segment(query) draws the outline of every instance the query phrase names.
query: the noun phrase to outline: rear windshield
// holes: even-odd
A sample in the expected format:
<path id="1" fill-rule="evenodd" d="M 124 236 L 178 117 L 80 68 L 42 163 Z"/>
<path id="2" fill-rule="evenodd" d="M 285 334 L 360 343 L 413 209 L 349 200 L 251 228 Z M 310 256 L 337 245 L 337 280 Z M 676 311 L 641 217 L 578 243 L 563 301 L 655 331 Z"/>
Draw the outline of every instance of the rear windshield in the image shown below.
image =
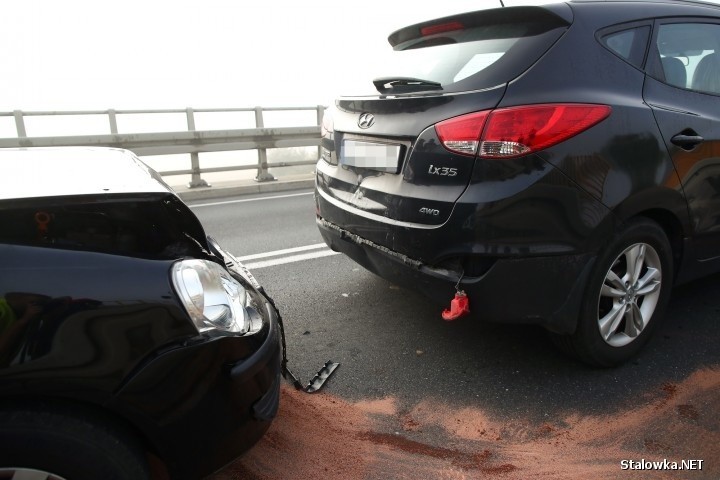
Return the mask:
<path id="1" fill-rule="evenodd" d="M 380 78 L 390 81 L 394 78 L 411 78 L 440 84 L 443 92 L 458 92 L 492 87 L 508 82 L 519 75 L 537 61 L 567 29 L 568 23 L 550 11 L 539 7 L 517 7 L 476 12 L 427 22 L 402 29 L 392 34 L 388 39 L 393 48 L 373 68 L 368 83 L 367 93 L 371 95 L 374 79 Z M 412 92 L 423 92 L 423 82 L 418 82 Z"/>

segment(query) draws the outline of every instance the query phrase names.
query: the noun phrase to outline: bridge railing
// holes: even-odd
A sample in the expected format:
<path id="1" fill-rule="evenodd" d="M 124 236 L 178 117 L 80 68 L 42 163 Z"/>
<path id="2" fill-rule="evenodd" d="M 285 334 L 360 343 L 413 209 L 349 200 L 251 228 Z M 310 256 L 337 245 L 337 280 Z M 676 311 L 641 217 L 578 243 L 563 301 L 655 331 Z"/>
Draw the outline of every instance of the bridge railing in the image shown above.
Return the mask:
<path id="1" fill-rule="evenodd" d="M 308 107 L 271 107 L 204 109 L 134 110 L 66 111 L 26 111 L 0 112 L 0 117 L 14 117 L 17 136 L 12 138 L 0 138 L 0 148 L 15 147 L 84 146 L 104 146 L 128 149 L 141 156 L 177 154 L 190 154 L 190 169 L 163 171 L 159 172 L 162 176 L 191 175 L 190 187 L 209 186 L 201 175 L 209 173 L 257 169 L 256 180 L 260 182 L 274 180 L 268 169 L 273 168 L 314 164 L 315 160 L 308 161 L 268 163 L 267 150 L 274 148 L 299 147 L 317 147 L 320 156 L 320 126 L 325 107 L 319 105 Z M 28 117 L 77 116 L 92 116 L 107 115 L 108 134 L 48 136 L 29 136 L 24 120 Z M 188 130 L 165 132 L 143 133 L 119 133 L 117 119 L 121 115 L 184 114 Z M 234 112 L 249 112 L 254 114 L 254 128 L 213 130 L 196 130 L 196 113 L 229 113 Z M 199 154 L 207 152 L 238 151 L 241 150 L 257 150 L 257 164 L 201 168 Z M 273 128 L 266 128 L 264 112 L 297 112 L 312 111 L 317 112 L 315 125 Z"/>

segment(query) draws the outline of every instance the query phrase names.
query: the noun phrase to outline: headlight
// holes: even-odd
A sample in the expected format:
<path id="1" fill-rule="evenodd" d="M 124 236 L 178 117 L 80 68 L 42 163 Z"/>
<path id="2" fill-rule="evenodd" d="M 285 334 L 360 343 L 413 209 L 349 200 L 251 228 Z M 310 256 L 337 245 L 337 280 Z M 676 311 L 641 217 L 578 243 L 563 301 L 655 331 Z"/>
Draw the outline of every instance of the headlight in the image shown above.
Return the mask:
<path id="1" fill-rule="evenodd" d="M 251 320 L 246 309 L 248 299 L 247 290 L 218 264 L 203 260 L 184 260 L 173 265 L 172 274 L 173 283 L 185 308 L 199 332 L 203 332 L 214 329 L 235 333 L 246 333 L 250 327 Z"/>

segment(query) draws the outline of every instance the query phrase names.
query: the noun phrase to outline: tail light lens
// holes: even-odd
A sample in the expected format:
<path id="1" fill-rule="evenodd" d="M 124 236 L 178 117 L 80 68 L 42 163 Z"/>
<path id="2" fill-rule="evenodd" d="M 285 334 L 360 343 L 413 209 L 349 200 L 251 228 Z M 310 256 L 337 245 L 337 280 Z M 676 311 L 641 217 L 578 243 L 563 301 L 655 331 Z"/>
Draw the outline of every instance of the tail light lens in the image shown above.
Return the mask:
<path id="1" fill-rule="evenodd" d="M 498 159 L 513 158 L 545 149 L 568 139 L 588 129 L 608 117 L 611 112 L 610 106 L 585 104 L 543 104 L 499 109 L 491 111 L 478 112 L 449 119 L 436 125 L 436 131 L 442 143 L 448 150 L 465 155 L 477 155 L 482 158 Z M 471 138 L 474 132 L 478 133 L 473 142 Z"/>
<path id="2" fill-rule="evenodd" d="M 321 123 L 321 147 L 320 154 L 322 159 L 328 163 L 333 165 L 337 165 L 337 157 L 333 158 L 332 152 L 334 149 L 333 145 L 334 141 L 333 136 L 334 130 L 333 105 L 324 111 Z"/>
<path id="3" fill-rule="evenodd" d="M 332 107 L 331 107 L 324 110 L 322 119 L 321 124 L 321 136 L 325 137 L 326 136 L 334 131 L 334 123 Z"/>
<path id="4" fill-rule="evenodd" d="M 464 155 L 474 156 L 477 151 L 482 131 L 490 111 L 481 111 L 449 119 L 435 125 L 436 132 L 442 143 L 449 150 Z"/>

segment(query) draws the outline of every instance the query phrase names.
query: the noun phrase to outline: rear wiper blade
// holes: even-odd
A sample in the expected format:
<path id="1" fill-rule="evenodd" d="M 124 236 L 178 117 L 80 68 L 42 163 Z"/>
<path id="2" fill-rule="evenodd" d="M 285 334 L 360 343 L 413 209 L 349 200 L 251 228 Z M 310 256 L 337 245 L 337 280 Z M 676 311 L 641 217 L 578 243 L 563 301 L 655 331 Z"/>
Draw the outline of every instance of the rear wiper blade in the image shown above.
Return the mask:
<path id="1" fill-rule="evenodd" d="M 373 80 L 373 84 L 380 93 L 386 93 L 390 92 L 395 93 L 401 93 L 414 91 L 433 90 L 442 90 L 441 84 L 437 82 L 413 77 L 381 77 Z"/>

